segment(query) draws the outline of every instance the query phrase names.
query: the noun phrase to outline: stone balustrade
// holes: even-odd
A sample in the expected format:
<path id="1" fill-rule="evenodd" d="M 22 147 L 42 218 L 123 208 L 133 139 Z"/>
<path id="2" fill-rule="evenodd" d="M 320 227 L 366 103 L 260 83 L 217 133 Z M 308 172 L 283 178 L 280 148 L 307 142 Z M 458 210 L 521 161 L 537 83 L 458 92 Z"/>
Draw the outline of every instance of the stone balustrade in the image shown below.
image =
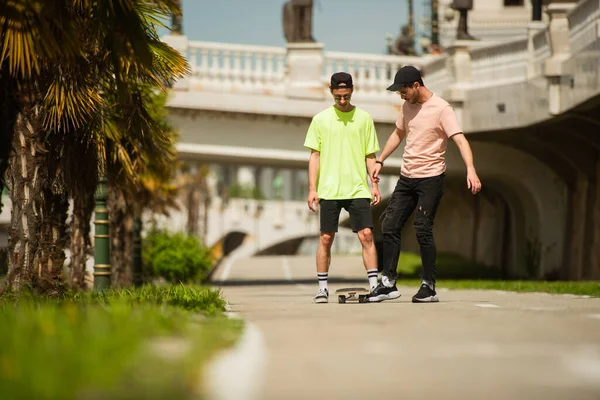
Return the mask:
<path id="1" fill-rule="evenodd" d="M 476 47 L 471 50 L 471 59 L 472 81 L 470 86 L 474 87 L 489 86 L 498 86 L 527 80 L 527 39 L 519 39 L 512 41 L 494 44 L 486 46 Z"/>
<path id="2" fill-rule="evenodd" d="M 324 69 L 322 78 L 325 86 L 329 84 L 329 77 L 334 73 L 340 71 L 345 71 L 352 74 L 355 85 L 355 89 L 357 93 L 361 93 L 363 99 L 374 96 L 379 99 L 386 96 L 390 98 L 394 98 L 393 93 L 386 92 L 386 89 L 391 83 L 397 70 L 405 65 L 413 65 L 423 70 L 435 57 L 422 57 L 385 55 L 339 52 L 324 52 Z"/>
<path id="3" fill-rule="evenodd" d="M 247 93 L 262 92 L 271 90 L 275 91 L 283 84 L 285 73 L 286 52 L 284 48 L 264 46 L 254 46 L 235 44 L 193 41 L 189 41 L 188 58 L 192 68 L 194 84 L 207 91 L 238 91 Z"/>
<path id="4" fill-rule="evenodd" d="M 600 0 L 585 0 L 577 4 L 567 17 L 569 22 L 569 38 L 570 54 L 575 55 L 590 50 L 600 50 L 600 19 Z"/>
<path id="5" fill-rule="evenodd" d="M 557 113 L 567 105 L 558 103 L 560 88 L 569 72 L 563 65 L 570 56 L 589 50 L 600 50 L 600 0 L 583 0 L 575 4 L 571 2 L 553 2 L 547 7 L 548 21 L 534 21 L 529 24 L 528 37 L 499 42 L 458 41 L 449 46 L 445 54 L 417 57 L 326 51 L 322 43 L 289 44 L 285 47 L 260 46 L 194 41 L 188 41 L 183 36 L 164 38 L 187 56 L 192 67 L 192 74 L 186 81 L 175 86 L 175 90 L 191 92 L 206 92 L 226 94 L 256 94 L 270 97 L 324 101 L 328 98 L 328 85 L 331 74 L 338 71 L 347 71 L 354 76 L 356 98 L 363 102 L 384 106 L 401 104 L 399 97 L 385 90 L 392 81 L 396 71 L 403 65 L 414 65 L 422 70 L 425 84 L 438 94 L 449 97 L 454 106 L 459 107 L 469 91 L 500 87 L 526 82 L 532 79 L 547 79 L 550 86 L 550 113 Z"/>

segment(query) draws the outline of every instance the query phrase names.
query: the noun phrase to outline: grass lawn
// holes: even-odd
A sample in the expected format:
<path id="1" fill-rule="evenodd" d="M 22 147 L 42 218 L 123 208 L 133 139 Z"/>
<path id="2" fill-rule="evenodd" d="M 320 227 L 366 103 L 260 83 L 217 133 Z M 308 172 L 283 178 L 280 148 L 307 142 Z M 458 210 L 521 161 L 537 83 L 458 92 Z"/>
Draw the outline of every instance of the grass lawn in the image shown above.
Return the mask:
<path id="1" fill-rule="evenodd" d="M 436 284 L 439 288 L 460 289 L 484 289 L 523 292 L 542 292 L 560 294 L 586 295 L 600 297 L 600 281 L 547 281 L 525 280 L 500 280 L 500 271 L 478 264 L 467 261 L 455 255 L 442 253 L 438 255 Z M 399 275 L 398 286 L 418 287 L 420 283 L 419 276 L 421 265 L 420 255 L 408 252 L 402 252 L 400 258 L 397 271 Z"/>
<path id="2" fill-rule="evenodd" d="M 29 296 L 17 300 L 9 295 L 0 300 L 0 380 L 1 399 L 78 399 L 86 400 L 115 399 L 190 399 L 202 394 L 202 374 L 205 363 L 218 351 L 231 345 L 237 340 L 242 328 L 242 322 L 226 318 L 223 314 L 225 303 L 218 292 L 211 288 L 173 286 L 169 287 L 146 287 L 135 290 L 109 291 L 103 294 L 71 294 L 52 300 Z"/>

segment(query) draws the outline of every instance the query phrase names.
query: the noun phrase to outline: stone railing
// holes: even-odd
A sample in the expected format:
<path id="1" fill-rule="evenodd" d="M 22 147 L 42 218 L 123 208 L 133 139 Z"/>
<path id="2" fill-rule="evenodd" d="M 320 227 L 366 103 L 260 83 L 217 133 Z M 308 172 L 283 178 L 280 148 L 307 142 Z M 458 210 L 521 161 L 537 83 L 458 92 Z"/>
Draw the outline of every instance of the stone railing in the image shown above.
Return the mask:
<path id="1" fill-rule="evenodd" d="M 569 39 L 570 53 L 573 55 L 589 50 L 593 49 L 597 51 L 600 50 L 600 0 L 585 0 L 579 2 L 573 10 L 568 14 L 569 28 Z"/>
<path id="2" fill-rule="evenodd" d="M 237 91 L 249 93 L 267 93 L 281 89 L 284 81 L 285 73 L 286 52 L 284 48 L 276 47 L 193 41 L 189 41 L 188 58 L 192 68 L 192 79 L 193 83 L 200 86 L 203 90 L 214 91 Z"/>
<path id="3" fill-rule="evenodd" d="M 167 37 L 178 50 L 187 56 L 192 68 L 192 75 L 182 83 L 175 85 L 176 90 L 250 94 L 301 99 L 324 100 L 328 98 L 328 85 L 331 74 L 338 71 L 346 71 L 352 74 L 355 82 L 356 97 L 363 101 L 382 104 L 399 104 L 400 98 L 386 90 L 398 68 L 404 65 L 414 65 L 422 70 L 426 86 L 441 95 L 454 93 L 457 105 L 470 89 L 491 88 L 543 77 L 552 84 L 563 71 L 556 64 L 583 51 L 600 50 L 600 0 L 584 0 L 559 10 L 560 3 L 547 11 L 551 16 L 549 22 L 533 22 L 528 26 L 528 37 L 494 43 L 459 41 L 449 46 L 445 54 L 416 57 L 325 51 L 322 44 L 307 44 L 278 47 L 192 41 L 182 36 Z M 564 33 L 568 28 L 568 38 Z"/>
<path id="4" fill-rule="evenodd" d="M 544 64 L 545 60 L 551 56 L 551 49 L 547 29 L 542 29 L 534 34 L 532 39 L 533 45 L 531 61 L 532 63 L 533 76 L 538 76 L 543 75 L 544 71 Z"/>
<path id="5" fill-rule="evenodd" d="M 523 81 L 527 80 L 528 48 L 527 38 L 484 46 L 476 47 L 470 50 L 471 58 L 471 81 L 470 86 L 474 87 L 489 86 L 496 86 Z"/>
<path id="6" fill-rule="evenodd" d="M 454 79 L 448 67 L 448 55 L 443 54 L 430 61 L 430 62 L 424 65 L 422 72 L 424 83 L 428 88 L 439 95 L 443 95 L 443 92 L 451 86 L 454 80 Z"/>
<path id="7" fill-rule="evenodd" d="M 340 52 L 324 52 L 324 61 L 323 82 L 326 88 L 329 83 L 329 79 L 332 74 L 339 71 L 344 71 L 352 74 L 355 85 L 355 90 L 363 99 L 371 97 L 382 98 L 382 96 L 387 97 L 394 98 L 390 92 L 386 92 L 386 88 L 393 82 L 394 75 L 398 69 L 405 65 L 413 65 L 418 68 L 422 69 L 429 59 L 424 57 L 379 55 L 373 54 L 352 53 Z"/>

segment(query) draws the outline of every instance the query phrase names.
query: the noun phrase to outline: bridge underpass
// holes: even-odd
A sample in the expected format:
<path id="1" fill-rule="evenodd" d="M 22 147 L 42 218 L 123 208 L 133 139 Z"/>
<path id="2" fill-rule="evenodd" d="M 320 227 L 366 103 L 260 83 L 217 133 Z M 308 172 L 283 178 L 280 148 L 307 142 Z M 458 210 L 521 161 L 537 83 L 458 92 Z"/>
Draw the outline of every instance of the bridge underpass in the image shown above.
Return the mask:
<path id="1" fill-rule="evenodd" d="M 326 87 L 330 72 L 342 68 L 355 73 L 356 90 L 352 102 L 373 114 L 381 147 L 386 142 L 401 104 L 398 97 L 384 90 L 389 83 L 387 72 L 409 63 L 422 69 L 426 86 L 449 101 L 455 110 L 473 148 L 475 161 L 484 189 L 475 199 L 461 185 L 466 171 L 454 144 L 448 143 L 448 185 L 435 226 L 441 248 L 475 261 L 498 266 L 509 276 L 522 276 L 530 270 L 538 277 L 580 279 L 600 277 L 598 214 L 600 210 L 598 186 L 597 97 L 600 92 L 600 35 L 597 21 L 600 14 L 600 1 L 586 0 L 578 2 L 551 1 L 548 22 L 532 22 L 526 38 L 497 43 L 455 42 L 440 56 L 403 57 L 320 51 L 311 52 L 316 68 L 302 75 L 297 64 L 299 47 L 282 48 L 188 41 L 184 36 L 165 38 L 192 60 L 193 76 L 174 87 L 168 104 L 170 120 L 182 135 L 178 148 L 182 159 L 197 163 L 239 165 L 255 172 L 261 169 L 289 169 L 288 189 L 305 178 L 308 153 L 302 146 L 311 115 L 332 104 Z M 309 212 L 301 196 L 287 196 L 284 201 L 233 199 L 226 204 L 216 196 L 209 229 L 210 245 L 230 231 L 246 232 L 246 254 L 258 253 L 281 242 L 318 234 L 318 216 Z M 386 163 L 384 171 L 389 177 L 382 187 L 383 195 L 391 193 L 402 162 L 402 146 Z M 415 248 L 410 223 L 404 236 L 407 248 Z M 373 209 L 377 220 L 382 206 Z M 180 225 L 176 215 L 170 223 Z"/>
<path id="2" fill-rule="evenodd" d="M 557 175 L 567 187 L 567 213 L 564 226 L 566 232 L 563 259 L 559 274 L 560 279 L 598 279 L 600 272 L 598 264 L 600 260 L 600 105 L 600 95 L 582 104 L 555 117 L 539 123 L 524 127 L 497 132 L 476 133 L 469 136 L 473 141 L 497 143 L 527 152 L 543 163 Z"/>

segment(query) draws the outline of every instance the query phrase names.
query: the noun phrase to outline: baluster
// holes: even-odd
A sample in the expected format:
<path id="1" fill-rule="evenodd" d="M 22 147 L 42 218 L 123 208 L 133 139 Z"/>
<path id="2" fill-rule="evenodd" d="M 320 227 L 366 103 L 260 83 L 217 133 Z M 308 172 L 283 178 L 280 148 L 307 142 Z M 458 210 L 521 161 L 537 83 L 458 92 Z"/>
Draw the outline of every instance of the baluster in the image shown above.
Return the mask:
<path id="1" fill-rule="evenodd" d="M 196 48 L 191 47 L 190 50 L 190 58 L 189 62 L 191 70 L 191 74 L 192 78 L 196 76 L 198 72 L 198 68 L 197 53 L 198 49 Z"/>
<path id="2" fill-rule="evenodd" d="M 271 53 L 265 55 L 266 62 L 265 73 L 265 88 L 270 91 L 273 87 L 275 83 L 274 72 L 274 59 L 275 55 Z"/>
<path id="3" fill-rule="evenodd" d="M 265 86 L 265 75 L 264 71 L 265 65 L 264 66 L 265 57 L 265 53 L 255 53 L 254 56 L 255 62 L 254 69 L 255 89 L 257 92 L 261 92 Z"/>
<path id="4" fill-rule="evenodd" d="M 210 81 L 209 73 L 208 54 L 208 50 L 205 48 L 201 48 L 200 51 L 200 64 L 198 73 L 199 75 L 200 81 L 204 84 L 205 84 Z"/>
<path id="5" fill-rule="evenodd" d="M 357 62 L 357 80 L 359 84 L 359 88 L 361 92 L 366 93 L 369 91 L 367 80 L 367 71 L 365 67 L 365 62 L 360 60 L 358 61 Z"/>
<path id="6" fill-rule="evenodd" d="M 242 83 L 243 77 L 241 65 L 241 56 L 242 56 L 240 51 L 233 51 L 233 59 L 232 82 L 232 87 L 236 87 Z"/>
<path id="7" fill-rule="evenodd" d="M 227 91 L 231 90 L 232 84 L 232 79 L 231 56 L 231 50 L 223 50 L 223 54 L 222 79 L 223 79 L 222 84 L 222 88 Z"/>
<path id="8" fill-rule="evenodd" d="M 286 59 L 285 55 L 279 55 L 276 57 L 277 65 L 277 71 L 278 81 L 283 81 L 284 78 L 286 74 L 285 68 L 286 70 Z"/>
<path id="9" fill-rule="evenodd" d="M 253 85 L 252 78 L 252 63 L 251 54 L 246 50 L 243 54 L 243 66 L 242 71 L 243 77 L 244 87 L 247 91 L 251 91 Z"/>

